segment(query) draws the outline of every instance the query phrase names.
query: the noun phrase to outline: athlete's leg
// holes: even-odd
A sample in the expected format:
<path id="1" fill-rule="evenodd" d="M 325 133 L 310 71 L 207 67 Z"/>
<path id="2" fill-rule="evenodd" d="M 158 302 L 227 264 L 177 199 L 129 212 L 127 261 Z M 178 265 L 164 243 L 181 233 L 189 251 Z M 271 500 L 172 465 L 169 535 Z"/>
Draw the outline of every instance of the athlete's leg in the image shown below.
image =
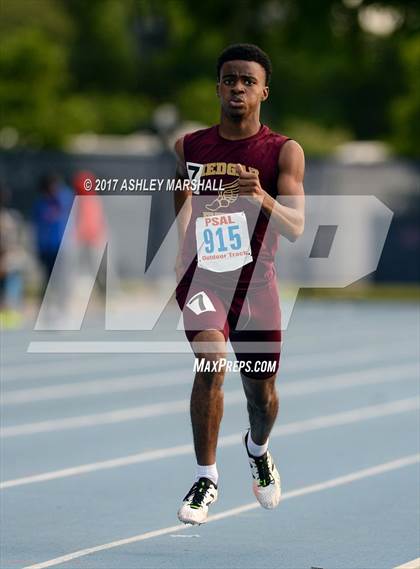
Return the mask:
<path id="1" fill-rule="evenodd" d="M 209 370 L 196 373 L 191 395 L 190 410 L 195 450 L 198 465 L 213 465 L 216 461 L 216 451 L 219 428 L 223 413 L 223 395 L 224 367 L 215 371 Z M 226 354 L 226 342 L 223 332 L 216 330 L 204 330 L 195 335 L 192 345 L 196 357 L 209 363 L 211 368 L 214 362 L 219 362 Z"/>
<path id="2" fill-rule="evenodd" d="M 278 409 L 278 398 L 275 387 L 275 375 L 263 380 L 252 378 L 242 375 L 243 384 L 248 404 L 248 410 L 251 429 L 244 435 L 244 442 L 247 452 L 253 480 L 253 492 L 259 502 L 264 508 L 271 509 L 278 505 L 281 497 L 281 479 L 268 447 L 268 438 L 277 415 Z"/>
<path id="3" fill-rule="evenodd" d="M 263 445 L 266 443 L 275 421 L 278 413 L 279 401 L 275 385 L 276 374 L 266 379 L 254 379 L 241 374 L 242 381 L 247 401 L 247 406 L 251 430 L 251 439 L 257 445 Z"/>
<path id="4" fill-rule="evenodd" d="M 190 287 L 186 285 L 177 287 L 177 300 L 183 312 L 184 326 L 187 337 L 197 358 L 206 366 L 196 373 L 191 395 L 190 410 L 195 450 L 197 461 L 196 481 L 185 497 L 178 512 L 178 517 L 183 523 L 200 524 L 206 522 L 209 506 L 217 500 L 218 492 L 218 476 L 216 462 L 216 450 L 219 428 L 223 412 L 223 391 L 224 367 L 217 364 L 226 355 L 226 343 L 229 333 L 226 310 L 222 302 L 216 293 L 200 286 Z M 212 368 L 216 363 L 216 369 Z"/>
<path id="5" fill-rule="evenodd" d="M 231 332 L 230 338 L 239 363 L 250 364 L 250 370 L 244 367 L 241 376 L 246 398 L 251 430 L 251 438 L 257 446 L 265 444 L 277 416 L 279 404 L 275 383 L 279 366 L 281 342 L 281 320 L 277 285 L 275 281 L 271 281 L 262 289 L 247 291 L 246 301 L 234 306 L 237 314 L 240 310 L 240 315 L 235 327 Z"/>
<path id="6" fill-rule="evenodd" d="M 230 339 L 239 364 L 243 364 L 241 376 L 246 398 L 251 429 L 245 433 L 244 440 L 252 475 L 254 493 L 258 501 L 264 508 L 271 509 L 278 505 L 281 497 L 281 479 L 268 447 L 268 438 L 277 416 L 279 404 L 275 384 L 280 358 L 281 336 L 280 315 L 277 288 L 273 282 L 263 289 L 248 292 L 246 304 L 238 305 L 242 311 L 236 325 L 231 327 Z M 244 318 L 240 318 L 244 312 Z"/>

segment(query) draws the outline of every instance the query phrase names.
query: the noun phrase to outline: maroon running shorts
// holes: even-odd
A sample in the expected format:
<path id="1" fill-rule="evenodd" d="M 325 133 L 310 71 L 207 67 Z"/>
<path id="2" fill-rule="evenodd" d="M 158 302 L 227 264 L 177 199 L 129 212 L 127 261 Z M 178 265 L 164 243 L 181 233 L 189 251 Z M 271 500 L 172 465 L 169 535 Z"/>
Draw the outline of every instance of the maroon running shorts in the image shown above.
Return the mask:
<path id="1" fill-rule="evenodd" d="M 178 286 L 176 292 L 177 301 L 183 313 L 185 333 L 190 343 L 199 332 L 207 330 L 218 330 L 222 332 L 226 341 L 230 339 L 233 348 L 238 362 L 247 362 L 248 365 L 241 370 L 242 375 L 256 379 L 266 379 L 277 373 L 279 365 L 281 341 L 281 320 L 278 291 L 276 280 L 272 279 L 263 287 L 245 292 L 232 292 L 196 283 L 191 286 L 183 280 Z"/>

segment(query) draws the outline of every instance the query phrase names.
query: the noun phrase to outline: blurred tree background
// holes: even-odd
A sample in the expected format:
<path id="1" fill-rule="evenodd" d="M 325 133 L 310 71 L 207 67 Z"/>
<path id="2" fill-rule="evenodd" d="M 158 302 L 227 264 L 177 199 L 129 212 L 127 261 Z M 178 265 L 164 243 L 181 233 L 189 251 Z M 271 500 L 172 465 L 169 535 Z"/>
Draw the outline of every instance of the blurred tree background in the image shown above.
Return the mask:
<path id="1" fill-rule="evenodd" d="M 125 134 L 153 127 L 153 110 L 163 103 L 174 102 L 183 118 L 208 124 L 218 121 L 218 101 L 215 95 L 215 59 L 227 44 L 243 41 L 257 43 L 270 54 L 274 68 L 270 100 L 265 104 L 263 118 L 273 128 L 295 137 L 302 143 L 309 154 L 320 155 L 329 153 L 337 143 L 348 140 L 384 140 L 399 154 L 418 156 L 420 136 L 420 12 L 417 0 L 315 0 L 243 0 L 199 2 L 193 0 L 0 0 L 0 69 L 2 80 L 0 87 L 0 143 L 4 148 L 16 146 L 61 148 L 71 135 L 82 132 Z"/>

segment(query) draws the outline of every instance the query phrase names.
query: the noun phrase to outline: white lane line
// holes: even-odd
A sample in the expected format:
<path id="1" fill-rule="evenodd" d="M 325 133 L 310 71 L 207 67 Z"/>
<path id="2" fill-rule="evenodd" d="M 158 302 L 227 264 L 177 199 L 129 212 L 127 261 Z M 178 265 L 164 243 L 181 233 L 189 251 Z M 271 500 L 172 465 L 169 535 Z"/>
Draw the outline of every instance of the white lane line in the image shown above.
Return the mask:
<path id="1" fill-rule="evenodd" d="M 146 405 L 115 410 L 107 412 L 71 417 L 63 419 L 56 419 L 32 423 L 28 423 L 4 428 L 0 431 L 0 437 L 5 438 L 76 429 L 114 424 L 153 417 L 164 416 L 173 414 L 184 413 L 188 411 L 189 403 L 187 399 Z M 244 397 L 242 389 L 225 393 L 225 405 L 237 404 L 242 401 Z"/>
<path id="2" fill-rule="evenodd" d="M 324 368 L 334 367 L 338 365 L 344 365 L 350 361 L 352 365 L 355 361 L 359 364 L 363 364 L 377 359 L 382 362 L 384 358 L 395 358 L 395 352 L 400 357 L 412 357 L 418 359 L 418 352 L 414 346 L 407 346 L 407 342 L 399 342 L 389 346 L 385 346 L 381 349 L 377 349 L 371 345 L 355 350 L 335 350 L 330 353 L 326 352 L 318 353 L 308 356 L 306 355 L 294 357 L 283 355 L 284 361 L 281 362 L 281 370 L 286 370 L 286 372 L 290 372 L 313 369 L 317 366 Z"/>
<path id="3" fill-rule="evenodd" d="M 323 415 L 300 421 L 296 421 L 274 427 L 271 433 L 270 438 L 294 435 L 320 429 L 346 425 L 368 420 L 419 410 L 420 403 L 418 398 L 412 398 L 395 401 L 389 403 L 352 409 L 348 411 L 327 415 Z M 105 470 L 174 457 L 193 454 L 193 444 L 185 444 L 176 446 L 148 451 L 108 460 L 96 462 L 9 480 L 0 483 L 0 490 L 34 483 L 43 482 Z M 234 446 L 242 443 L 242 433 L 237 433 L 220 437 L 217 448 Z"/>
<path id="4" fill-rule="evenodd" d="M 304 395 L 318 392 L 339 390 L 359 386 L 371 385 L 392 382 L 397 382 L 413 380 L 418 380 L 419 365 L 416 361 L 415 363 L 408 363 L 395 366 L 375 367 L 363 371 L 359 371 L 335 374 L 328 376 L 323 375 L 312 379 L 296 381 L 292 380 L 284 383 L 279 382 L 279 387 L 280 395 L 285 396 L 293 396 Z"/>
<path id="5" fill-rule="evenodd" d="M 32 388 L 3 391 L 1 395 L 1 404 L 5 405 L 31 403 L 30 402 L 64 399 L 82 396 L 132 391 L 155 387 L 187 384 L 191 383 L 193 373 L 192 366 L 170 371 L 161 371 L 157 370 L 148 374 L 137 373 L 115 378 L 94 380 Z M 336 353 L 325 361 L 325 354 L 320 362 L 322 368 L 334 367 L 338 363 L 344 364 L 343 355 L 350 355 L 357 358 L 359 364 L 375 361 L 375 354 L 370 349 L 363 353 L 346 352 Z M 288 358 L 282 366 L 280 373 L 280 378 L 292 373 L 310 368 L 314 371 L 317 365 L 317 357 L 305 362 L 300 358 Z M 401 369 L 405 371 L 405 364 L 400 364 Z M 381 355 L 381 363 L 384 363 L 383 355 Z M 363 372 L 358 371 L 353 373 L 362 374 Z M 165 377 L 168 373 L 172 377 Z M 385 369 L 390 369 L 387 365 Z M 395 365 L 393 369 L 398 369 Z"/>
<path id="6" fill-rule="evenodd" d="M 155 371 L 154 373 L 146 374 L 139 372 L 135 374 L 109 379 L 103 379 L 70 383 L 33 388 L 4 391 L 1 395 L 1 404 L 5 405 L 31 403 L 32 402 L 75 398 L 83 396 L 114 393 L 140 390 L 157 387 L 164 387 L 192 383 L 192 365 L 187 368 L 172 370 L 168 378 L 168 371 Z"/>
<path id="7" fill-rule="evenodd" d="M 420 557 L 418 558 L 398 566 L 393 569 L 420 569 Z"/>
<path id="8" fill-rule="evenodd" d="M 0 430 L 0 437 L 5 438 L 66 430 L 118 423 L 184 412 L 189 408 L 189 398 L 175 401 L 158 403 L 114 410 L 106 412 L 22 424 L 5 427 Z M 280 395 L 289 397 L 298 396 L 324 391 L 346 389 L 354 386 L 367 385 L 386 382 L 397 382 L 417 379 L 418 364 L 417 363 L 388 367 L 373 368 L 365 372 L 353 372 L 345 374 L 338 374 L 324 379 L 306 380 L 285 384 L 283 388 L 280 387 Z M 244 400 L 243 390 L 242 389 L 225 392 L 225 405 L 237 404 Z"/>
<path id="9" fill-rule="evenodd" d="M 73 355 L 71 361 L 51 361 L 44 363 L 42 367 L 34 365 L 26 366 L 22 369 L 16 366 L 12 368 L 2 365 L 3 373 L 2 383 L 12 383 L 20 381 L 42 380 L 48 378 L 58 378 L 77 375 L 78 376 L 92 372 L 106 372 L 110 371 L 117 372 L 134 373 L 140 369 L 147 372 L 151 372 L 156 370 L 156 365 L 153 361 L 147 362 L 147 366 L 139 359 L 136 361 L 113 357 L 107 358 L 101 357 L 91 358 L 87 361 L 83 359 L 75 359 Z M 191 363 L 184 358 L 183 363 L 175 366 L 176 370 Z M 169 373 L 174 367 L 168 363 L 167 367 L 162 370 Z"/>
<path id="10" fill-rule="evenodd" d="M 384 463 L 371 467 L 355 471 L 345 475 L 314 484 L 309 485 L 284 493 L 282 497 L 282 501 L 300 497 L 353 483 L 353 482 L 376 476 L 412 465 L 418 463 L 420 459 L 420 454 L 415 454 L 406 456 L 396 460 Z M 189 527 L 181 523 L 176 525 L 171 526 L 106 543 L 101 545 L 83 549 L 49 560 L 24 567 L 23 569 L 44 569 L 95 553 L 138 542 L 184 530 Z M 229 518 L 261 507 L 257 502 L 252 502 L 219 513 L 209 517 L 207 523 L 213 522 Z"/>
<path id="11" fill-rule="evenodd" d="M 20 351 L 16 353 L 17 358 L 9 358 L 9 353 L 3 357 L 2 363 L 4 367 L 11 371 L 25 370 L 29 368 L 44 367 L 42 366 L 50 367 L 53 363 L 56 365 L 63 365 L 75 363 L 74 356 L 70 354 L 64 355 L 65 356 L 57 355 L 45 354 L 45 357 L 39 354 L 33 356 L 26 353 L 28 343 L 25 343 L 22 347 Z M 98 362 L 98 356 L 93 354 L 92 356 L 86 355 L 82 358 L 86 363 L 90 363 L 96 359 Z"/>

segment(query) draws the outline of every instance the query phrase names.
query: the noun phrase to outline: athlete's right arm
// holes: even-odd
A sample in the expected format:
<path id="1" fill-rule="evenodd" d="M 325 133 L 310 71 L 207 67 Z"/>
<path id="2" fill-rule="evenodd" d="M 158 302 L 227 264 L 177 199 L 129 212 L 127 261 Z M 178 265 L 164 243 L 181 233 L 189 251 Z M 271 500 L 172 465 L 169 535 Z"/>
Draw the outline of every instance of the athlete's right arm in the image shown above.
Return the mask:
<path id="1" fill-rule="evenodd" d="M 178 232 L 178 252 L 175 267 L 177 282 L 181 279 L 185 271 L 186 267 L 183 266 L 182 259 L 182 249 L 187 227 L 190 220 L 192 211 L 191 200 L 192 190 L 187 189 L 183 190 L 174 190 L 174 201 Z M 175 143 L 175 152 L 177 160 L 176 171 L 176 180 L 183 180 L 187 179 L 187 174 L 184 153 L 184 140 L 182 136 Z"/>

